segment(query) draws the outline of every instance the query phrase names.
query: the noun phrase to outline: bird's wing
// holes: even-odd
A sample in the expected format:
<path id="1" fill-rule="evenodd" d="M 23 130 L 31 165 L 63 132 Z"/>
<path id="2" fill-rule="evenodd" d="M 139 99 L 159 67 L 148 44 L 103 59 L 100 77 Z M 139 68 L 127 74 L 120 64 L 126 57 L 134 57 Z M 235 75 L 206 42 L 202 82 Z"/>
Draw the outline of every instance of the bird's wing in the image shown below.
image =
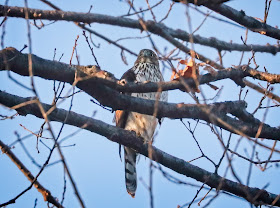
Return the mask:
<path id="1" fill-rule="evenodd" d="M 125 128 L 126 120 L 127 122 L 128 114 L 130 112 L 123 110 L 117 110 L 115 114 L 114 121 L 116 122 L 116 126 L 121 128 Z M 126 71 L 121 78 L 121 80 L 124 80 L 126 82 L 132 82 L 136 81 L 136 76 L 132 69 L 130 69 Z M 131 95 L 131 93 L 124 93 L 127 95 Z"/>
<path id="2" fill-rule="evenodd" d="M 116 126 L 124 129 L 125 128 L 129 113 L 129 111 L 121 110 L 117 110 L 115 114 L 114 121 L 115 119 L 116 125 Z M 122 80 L 126 82 L 132 82 L 136 81 L 136 76 L 133 70 L 134 69 L 129 69 L 129 70 L 125 72 L 121 78 L 121 80 Z M 121 145 L 119 145 L 119 154 L 121 160 Z M 131 95 L 131 93 L 130 93 L 126 93 L 124 94 Z"/>

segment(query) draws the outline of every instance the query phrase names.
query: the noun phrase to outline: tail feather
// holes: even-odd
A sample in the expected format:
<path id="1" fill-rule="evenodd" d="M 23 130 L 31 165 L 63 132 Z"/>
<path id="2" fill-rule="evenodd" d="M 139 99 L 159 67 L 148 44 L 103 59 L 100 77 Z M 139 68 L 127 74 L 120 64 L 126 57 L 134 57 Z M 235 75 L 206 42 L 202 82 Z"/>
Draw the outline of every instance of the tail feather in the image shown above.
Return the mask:
<path id="1" fill-rule="evenodd" d="M 128 192 L 134 199 L 137 186 L 137 177 L 135 164 L 136 162 L 136 152 L 133 150 L 127 147 L 124 147 L 125 161 L 125 179 L 127 192 Z"/>

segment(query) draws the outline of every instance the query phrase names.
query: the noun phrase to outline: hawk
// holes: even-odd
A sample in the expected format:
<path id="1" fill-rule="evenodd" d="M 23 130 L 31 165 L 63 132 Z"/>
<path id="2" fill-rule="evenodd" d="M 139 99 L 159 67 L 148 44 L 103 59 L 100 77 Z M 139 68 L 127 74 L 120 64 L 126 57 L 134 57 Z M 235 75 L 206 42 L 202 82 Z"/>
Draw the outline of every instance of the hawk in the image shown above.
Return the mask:
<path id="1" fill-rule="evenodd" d="M 133 67 L 124 73 L 121 79 L 126 81 L 133 82 L 159 82 L 164 81 L 163 77 L 159 68 L 159 63 L 157 55 L 151 50 L 147 49 L 144 49 L 140 51 L 136 61 Z M 153 116 L 132 112 L 117 110 L 115 116 L 116 122 L 116 126 L 132 131 L 136 132 L 136 135 L 142 137 L 146 143 L 147 142 L 151 141 L 158 122 L 157 118 Z M 125 180 L 127 192 L 134 198 L 137 186 L 137 177 L 135 164 L 137 155 L 136 151 L 128 147 L 124 147 L 125 169 Z M 166 92 L 134 93 L 129 94 L 132 96 L 146 99 L 153 100 L 159 99 L 161 101 L 167 101 L 167 92 Z"/>

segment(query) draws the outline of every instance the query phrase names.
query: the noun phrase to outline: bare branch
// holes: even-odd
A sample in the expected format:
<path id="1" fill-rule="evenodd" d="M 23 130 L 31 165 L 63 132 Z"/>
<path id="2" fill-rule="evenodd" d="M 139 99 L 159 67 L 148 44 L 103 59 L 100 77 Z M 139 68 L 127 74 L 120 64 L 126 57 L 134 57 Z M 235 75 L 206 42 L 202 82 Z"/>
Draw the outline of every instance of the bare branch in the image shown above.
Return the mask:
<path id="1" fill-rule="evenodd" d="M 7 74 L 12 83 L 28 89 L 29 97 L 22 97 L 8 93 L 13 88 L 0 91 L 0 104 L 7 112 L 0 116 L 0 120 L 10 119 L 33 115 L 39 120 L 43 121 L 39 131 L 25 124 L 19 124 L 26 131 L 37 137 L 37 149 L 39 154 L 39 143 L 49 153 L 44 164 L 36 163 L 40 158 L 35 159 L 15 129 L 17 140 L 8 146 L 0 142 L 0 149 L 8 155 L 16 143 L 22 147 L 27 159 L 39 168 L 38 174 L 31 181 L 19 165 L 17 166 L 31 182 L 20 193 L 16 193 L 6 201 L 0 203 L 0 207 L 15 203 L 35 186 L 39 177 L 47 167 L 59 163 L 64 167 L 64 185 L 59 198 L 53 198 L 62 208 L 68 184 L 72 184 L 73 191 L 72 196 L 76 195 L 81 207 L 85 206 L 73 177 L 67 164 L 67 159 L 62 152 L 62 148 L 76 145 L 76 142 L 63 141 L 85 129 L 106 138 L 110 141 L 118 144 L 121 158 L 121 147 L 125 146 L 150 159 L 149 180 L 139 178 L 150 194 L 150 206 L 154 207 L 154 196 L 155 197 L 153 176 L 157 168 L 166 179 L 174 183 L 198 187 L 197 192 L 192 201 L 181 206 L 191 206 L 198 201 L 198 206 L 208 207 L 219 196 L 226 195 L 248 201 L 251 206 L 280 206 L 280 196 L 269 192 L 269 183 L 252 187 L 250 180 L 255 171 L 264 171 L 269 168 L 274 169 L 279 166 L 279 158 L 273 158 L 273 154 L 280 153 L 277 142 L 280 141 L 280 126 L 268 117 L 268 112 L 275 113 L 280 105 L 280 96 L 277 90 L 280 83 L 280 73 L 276 73 L 277 66 L 272 62 L 263 67 L 258 52 L 266 53 L 270 56 L 280 52 L 280 30 L 267 24 L 267 20 L 272 0 L 264 0 L 264 20 L 247 16 L 243 10 L 238 11 L 224 4 L 230 0 L 157 0 L 158 3 L 146 0 L 147 10 L 142 8 L 146 3 L 133 0 L 126 0 L 126 15 L 107 13 L 102 14 L 92 13 L 96 5 L 90 5 L 82 12 L 65 11 L 47 0 L 40 0 L 50 10 L 28 8 L 28 0 L 24 0 L 24 7 L 8 6 L 8 0 L 4 4 L 0 4 L 0 27 L 2 27 L 0 58 L 0 73 Z M 116 111 L 126 111 L 155 117 L 159 124 L 166 118 L 171 125 L 175 119 L 180 119 L 191 135 L 199 150 L 189 158 L 178 159 L 176 154 L 170 155 L 154 147 L 152 142 L 145 143 L 139 134 L 128 130 L 129 126 L 114 126 L 94 118 L 98 110 L 93 111 L 91 117 L 82 115 L 71 110 L 78 92 L 86 93 L 93 106 L 112 114 Z M 144 38 L 136 42 L 145 43 L 156 52 L 162 67 L 162 72 L 181 71 L 179 78 L 171 77 L 171 81 L 151 82 L 120 80 L 110 72 L 124 70 L 117 67 L 106 69 L 98 63 L 106 47 L 100 47 L 92 37 L 116 47 L 124 64 L 129 65 L 130 59 L 138 55 L 138 62 L 142 56 L 131 50 L 135 47 L 145 47 L 141 44 L 137 46 L 118 42 L 119 40 Z M 76 24 L 84 35 L 96 65 L 80 66 L 80 57 L 76 48 L 77 38 L 73 49 L 71 59 L 63 63 L 56 59 L 60 46 L 53 46 L 54 54 L 49 61 L 32 54 L 30 25 L 39 30 L 49 23 Z M 234 25 L 247 32 L 237 43 L 223 41 L 209 36 L 194 35 L 209 17 L 226 22 L 230 26 Z M 28 44 L 20 50 L 10 47 L 4 49 L 7 19 L 27 22 L 26 36 Z M 211 137 L 198 138 L 205 128 L 221 145 L 218 159 L 204 148 L 203 142 L 209 143 Z M 54 94 L 49 103 L 42 103 L 37 91 L 42 79 L 50 84 L 46 86 Z M 112 37 L 102 33 L 103 27 L 139 32 L 141 36 L 125 34 L 125 38 Z M 270 39 L 273 43 L 264 45 L 264 40 L 251 45 L 247 40 L 248 30 L 262 34 L 262 38 L 271 37 L 279 40 Z M 194 30 L 189 8 L 193 8 L 203 15 L 201 24 Z M 239 51 L 242 55 L 238 66 L 233 65 L 226 56 L 228 52 Z M 173 89 L 171 99 L 182 100 L 175 103 L 159 101 L 160 94 Z M 155 100 L 144 99 L 134 95 L 145 93 L 158 93 Z M 238 172 L 238 160 L 249 165 L 245 175 Z M 189 27 L 175 29 L 173 23 L 179 20 L 186 21 Z M 56 148 L 60 159 L 48 164 Z M 184 182 L 185 176 L 197 180 L 197 185 Z M 175 14 L 176 6 L 187 9 L 184 14 L 180 9 L 181 17 Z M 72 126 L 75 130 L 62 139 L 63 132 Z M 245 52 L 250 52 L 246 65 L 241 64 Z M 31 88 L 26 87 L 23 83 L 31 80 Z M 52 127 L 60 127 L 56 137 Z M 213 48 L 213 54 L 204 51 L 208 47 Z M 49 191 L 41 191 L 36 187 L 45 198 Z M 71 63 L 73 57 L 77 58 L 77 66 Z M 37 206 L 37 198 L 33 197 L 32 205 Z M 271 151 L 263 158 L 264 149 Z M 172 170 L 165 171 L 160 167 L 164 166 Z M 21 53 L 28 46 L 28 54 Z M 152 140 L 156 139 L 158 131 L 154 133 Z M 197 162 L 205 164 L 202 166 L 194 166 Z M 138 67 L 137 62 L 130 71 Z M 175 171 L 173 176 L 166 172 Z M 257 99 L 257 102 L 252 102 L 248 99 Z M 162 24 L 166 17 L 170 20 Z M 188 95 L 193 100 L 183 98 Z M 61 104 L 68 106 L 62 110 Z M 237 89 L 236 100 L 233 94 Z M 184 96 L 178 98 L 177 92 Z M 46 142 L 40 138 L 51 139 Z M 146 76 L 155 76 L 147 72 Z M 48 206 L 57 206 L 46 202 Z M 240 150 L 244 147 L 245 154 Z M 85 32 L 89 33 L 89 40 Z M 206 47 L 199 47 L 196 43 Z M 264 101 L 268 102 L 264 108 Z M 273 144 L 267 140 L 273 140 Z M 12 159 L 13 163 L 18 163 Z"/>
<path id="2" fill-rule="evenodd" d="M 144 83 L 130 83 L 120 84 L 116 78 L 111 74 L 107 72 L 98 70 L 100 73 L 95 72 L 90 74 L 91 81 L 101 83 L 106 85 L 121 92 L 157 92 L 159 88 L 163 91 L 169 90 L 180 89 L 184 88 L 181 82 L 177 80 L 166 82 L 152 83 L 154 82 Z M 88 74 L 93 70 L 94 66 L 72 66 L 56 61 L 51 61 L 32 55 L 33 69 L 36 73 L 39 76 L 46 79 L 63 81 L 72 84 L 74 79 L 76 69 L 84 72 Z M 234 80 L 242 79 L 247 76 L 272 83 L 280 83 L 280 75 L 276 74 L 272 74 L 265 72 L 260 72 L 245 65 L 243 66 L 234 68 L 230 68 L 213 73 L 209 73 L 204 75 L 199 78 L 199 84 L 205 84 L 228 78 Z M 27 54 L 23 54 L 19 52 L 14 48 L 6 48 L 0 52 L 0 70 L 7 70 L 7 69 L 24 76 L 28 76 L 26 69 L 27 65 L 26 64 Z M 183 81 L 191 87 L 195 87 L 195 82 L 190 78 L 188 78 Z M 280 102 L 280 98 L 274 95 L 274 99 Z M 3 58 L 6 57 L 7 61 Z"/>
<path id="3" fill-rule="evenodd" d="M 246 15 L 244 11 L 243 10 L 239 11 L 236 10 L 224 4 L 212 4 L 211 2 L 203 0 L 202 1 L 192 0 L 172 0 L 176 2 L 188 3 L 192 3 L 197 4 L 197 2 L 201 2 L 197 5 L 202 5 L 234 21 L 254 32 L 255 32 L 280 40 L 280 30 L 265 23 L 266 22 L 261 22 L 254 18 Z"/>
<path id="4" fill-rule="evenodd" d="M 58 20 L 62 20 L 89 23 L 96 22 L 104 24 L 118 25 L 123 27 L 136 28 L 143 30 L 142 23 L 141 25 L 139 21 L 126 18 L 119 18 L 106 15 L 82 13 L 68 12 L 57 11 L 47 10 L 29 9 L 29 18 L 38 19 L 46 19 L 51 20 L 53 19 Z M 165 26 L 166 25 L 156 23 L 152 21 L 146 21 L 145 24 L 145 30 L 161 36 L 177 47 L 186 53 L 190 53 L 190 49 L 189 49 L 176 40 L 174 34 L 172 37 L 173 30 Z M 0 16 L 5 15 L 8 11 L 8 16 L 17 17 L 24 17 L 23 11 L 21 7 L 15 7 L 1 6 L 0 4 Z M 198 59 L 218 69 L 222 69 L 224 67 L 207 58 L 200 54 L 199 54 Z M 258 89 L 258 86 L 246 80 L 243 82 L 236 82 L 239 84 L 245 84 L 253 89 L 257 90 L 258 92 L 262 92 L 262 90 Z M 274 99 L 278 99 L 279 97 L 274 95 L 273 93 L 267 93 L 267 97 Z M 276 50 L 278 51 L 280 47 L 276 46 Z M 185 36 L 189 39 L 189 35 Z M 213 43 L 212 39 L 209 43 Z M 174 32 L 177 33 L 178 29 Z M 250 47 L 250 52 L 252 49 Z M 244 44 L 241 46 L 244 47 Z M 192 38 L 195 39 L 195 37 Z"/>
<path id="5" fill-rule="evenodd" d="M 29 17 L 31 19 L 59 20 L 87 23 L 94 23 L 106 24 L 124 27 L 143 30 L 143 29 L 139 21 L 128 18 L 117 17 L 106 15 L 90 13 L 65 12 L 61 11 L 47 10 L 33 9 L 28 9 Z M 247 45 L 241 44 L 230 43 L 213 38 L 208 38 L 202 37 L 198 35 L 193 35 L 193 42 L 199 44 L 215 48 L 220 51 L 224 50 L 229 51 L 249 51 L 253 50 L 256 52 L 265 52 L 275 54 L 280 51 L 280 47 L 278 46 Z M 147 21 L 146 23 L 148 31 L 158 35 L 154 29 L 160 27 L 165 29 L 172 37 L 180 39 L 186 41 L 190 42 L 190 34 L 186 32 L 179 29 L 175 30 L 168 27 L 161 23 L 156 23 L 152 21 Z M 16 7 L 4 6 L 0 5 L 0 16 L 17 17 L 25 18 L 24 17 L 23 7 Z M 258 22 L 260 21 L 253 19 Z"/>
<path id="6" fill-rule="evenodd" d="M 30 182 L 32 182 L 34 187 L 41 193 L 44 198 L 44 200 L 49 202 L 56 206 L 57 207 L 63 207 L 56 199 L 56 198 L 52 196 L 51 192 L 43 187 L 36 179 L 34 182 L 35 177 L 32 174 L 24 165 L 13 153 L 7 145 L 5 145 L 0 139 L 0 147 L 3 153 L 7 155 L 15 164 L 20 170 L 27 178 Z M 20 195 L 18 195 L 18 196 L 3 204 L 0 204 L 0 207 L 5 206 L 9 204 L 15 203 L 17 199 Z M 32 187 L 31 185 L 30 189 Z"/>
<path id="7" fill-rule="evenodd" d="M 157 117 L 160 118 L 164 117 L 175 118 L 184 118 L 201 119 L 219 126 L 236 134 L 245 135 L 255 137 L 261 123 L 261 122 L 252 115 L 245 111 L 246 105 L 245 101 L 239 101 L 235 102 L 227 102 L 210 105 L 178 104 L 168 103 L 162 102 L 158 102 L 158 110 Z M 78 66 L 78 76 L 76 82 L 78 87 L 99 101 L 102 105 L 111 107 L 114 110 L 124 109 L 149 115 L 153 115 L 154 111 L 155 101 L 138 98 L 122 94 L 115 90 L 104 85 L 96 80 L 96 78 L 115 78 L 107 72 L 102 71 L 95 67 L 86 67 Z M 75 74 L 75 69 L 66 64 L 45 60 L 33 55 L 32 57 L 33 65 L 34 75 L 47 79 L 62 81 L 71 84 L 74 82 Z M 7 56 L 11 62 L 8 62 L 8 66 L 0 66 L 0 69 L 10 69 L 21 75 L 29 76 L 26 65 L 26 55 L 20 53 L 14 50 L 8 51 Z M 260 136 L 262 138 L 278 140 L 280 133 L 280 129 L 271 127 L 264 123 Z M 239 120 L 230 117 L 225 113 L 229 113 L 239 118 Z M 0 103 L 4 104 L 4 100 Z M 32 102 L 30 100 L 25 101 Z"/>
<path id="8" fill-rule="evenodd" d="M 194 179 L 208 185 L 208 186 L 229 192 L 244 198 L 252 203 L 256 205 L 263 204 L 271 204 L 274 200 L 276 206 L 280 206 L 280 201 L 275 194 L 270 193 L 262 189 L 254 188 L 249 187 L 224 178 L 216 174 L 207 171 L 164 152 L 148 144 L 143 144 L 143 140 L 135 135 L 135 133 L 107 124 L 99 120 L 84 116 L 73 112 L 60 109 L 56 109 L 48 116 L 50 120 L 61 122 L 78 127 L 82 126 L 87 130 L 91 131 L 106 137 L 110 140 L 134 149 L 141 154 L 149 158 L 149 148 L 152 148 L 152 152 L 153 154 L 151 159 L 173 170 L 178 173 Z M 19 111 L 34 115 L 39 118 L 43 117 L 37 105 L 33 104 L 31 105 L 25 106 L 17 110 Z M 8 95 L 10 94 L 1 92 L 0 95 L 5 97 L 5 99 L 9 105 L 15 105 L 26 101 L 26 98 L 22 98 L 18 96 Z M 45 109 L 49 109 L 53 106 L 41 103 Z M 1 103 L 4 100 L 0 99 Z"/>

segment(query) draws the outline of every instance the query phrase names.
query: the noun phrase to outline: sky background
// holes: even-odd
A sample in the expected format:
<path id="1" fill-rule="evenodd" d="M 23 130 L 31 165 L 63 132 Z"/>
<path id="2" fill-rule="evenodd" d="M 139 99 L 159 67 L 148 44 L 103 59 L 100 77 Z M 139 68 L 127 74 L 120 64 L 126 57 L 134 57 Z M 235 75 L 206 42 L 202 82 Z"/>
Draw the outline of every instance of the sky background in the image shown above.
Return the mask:
<path id="1" fill-rule="evenodd" d="M 149 207 L 149 193 L 142 181 L 148 184 L 149 174 L 149 160 L 142 156 L 137 164 L 138 186 L 135 199 L 131 198 L 126 192 L 124 179 L 124 165 L 118 155 L 118 145 L 96 134 L 84 130 L 64 141 L 63 152 L 81 195 L 87 207 Z M 55 61 L 63 54 L 61 61 L 69 64 L 75 40 L 79 34 L 77 49 L 80 65 L 96 65 L 81 30 L 71 22 L 60 21 L 39 29 L 31 25 L 32 52 L 38 56 L 52 61 L 56 49 Z M 168 153 L 188 161 L 200 156 L 200 152 L 195 142 L 180 120 L 165 119 L 161 127 L 157 129 L 157 135 L 155 139 L 155 146 Z M 154 199 L 155 207 L 175 207 L 183 205 L 191 201 L 195 195 L 198 188 L 171 183 L 163 177 L 160 171 L 155 170 L 154 177 Z M 136 57 L 125 52 L 128 65 L 123 62 L 120 55 L 122 50 L 93 35 L 94 44 L 100 44 L 99 48 L 92 48 L 102 69 L 111 72 L 118 78 L 133 65 Z M 7 202 L 31 184 L 6 155 L 0 154 L 0 175 L 1 179 L 0 194 L 0 203 Z M 129 8 L 126 1 L 110 0 L 87 0 L 81 1 L 67 0 L 51 1 L 65 11 L 87 12 L 92 4 L 92 13 L 97 13 L 118 16 L 126 14 Z M 221 40 L 242 44 L 241 36 L 245 37 L 245 29 L 208 18 L 204 24 L 195 34 L 205 37 L 215 37 Z M 6 144 L 10 144 L 17 139 L 15 131 L 22 137 L 30 134 L 19 125 L 21 124 L 36 133 L 44 121 L 31 115 L 25 117 L 19 116 L 12 120 L 0 121 L 1 140 Z M 5 31 L 4 47 L 13 47 L 21 51 L 24 44 L 28 44 L 26 20 L 17 18 L 8 18 Z M 92 103 L 92 98 L 85 93 L 78 93 L 73 100 L 73 111 L 91 117 L 96 110 L 95 118 L 111 124 L 113 119 L 113 114 Z M 217 139 L 206 125 L 200 124 L 195 131 L 195 135 L 204 153 L 217 163 L 224 151 Z M 261 188 L 268 184 L 267 190 L 276 194 L 280 194 L 279 168 L 272 165 L 267 171 L 262 172 L 258 167 L 254 166 L 249 186 Z M 39 178 L 39 182 L 61 201 L 62 197 L 64 172 L 62 164 L 58 163 L 45 169 Z M 91 28 L 112 40 L 116 40 L 120 38 L 146 36 L 138 30 L 93 23 Z M 263 19 L 265 0 L 251 0 L 243 1 L 233 0 L 226 4 L 238 10 L 244 10 L 247 15 Z M 169 27 L 189 31 L 189 27 L 186 15 L 186 6 L 179 4 L 175 4 L 169 16 L 163 23 Z M 9 207 L 33 207 L 37 198 L 37 207 L 48 207 L 42 197 L 34 187 Z M 256 61 L 262 71 L 265 66 L 270 73 L 279 73 L 280 60 L 278 55 L 274 55 L 263 53 L 256 53 Z M 0 72 L 0 89 L 9 93 L 25 97 L 34 96 L 30 92 L 17 85 L 8 78 L 7 72 Z M 225 80 L 214 83 L 219 88 L 223 87 L 222 94 L 214 101 L 238 100 L 239 89 L 232 81 Z M 24 142 L 30 153 L 39 164 L 43 164 L 50 151 L 43 144 L 39 143 L 40 154 L 36 149 L 36 136 L 30 136 Z M 36 77 L 35 84 L 41 101 L 50 104 L 53 98 L 53 83 Z M 245 200 L 221 194 L 209 207 L 251 207 Z M 149 39 L 129 39 L 118 42 L 137 53 L 144 48 L 152 49 Z M 30 160 L 19 144 L 14 146 L 13 151 L 33 174 L 37 174 L 39 170 Z M 280 15 L 280 2 L 273 0 L 267 22 L 273 26 L 279 25 Z M 245 184 L 248 172 L 249 162 L 236 158 L 233 163 L 239 177 Z M 276 44 L 276 40 L 259 34 L 248 32 L 248 44 Z M 194 103 L 189 94 L 176 91 L 169 92 L 169 103 Z M 65 207 L 80 207 L 70 183 L 67 178 L 66 194 L 64 203 Z M 246 98 L 248 105 L 248 111 L 252 112 L 258 104 L 262 95 L 250 90 Z M 226 67 L 239 64 L 241 53 L 237 52 L 227 52 L 223 60 Z M 218 58 L 217 50 L 198 45 L 193 45 L 196 51 L 214 60 Z M 280 111 L 276 108 L 269 111 L 265 122 L 273 126 L 279 126 Z M 165 16 L 170 6 L 171 1 L 166 0 L 153 10 L 158 20 Z M 200 25 L 205 17 L 193 9 L 189 9 L 191 17 L 191 22 L 193 30 Z M 161 38 L 153 35 L 152 38 L 162 53 L 166 47 L 169 51 L 175 48 Z M 238 150 L 241 155 L 251 154 L 252 143 L 243 139 Z M 191 163 L 212 172 L 215 167 L 204 158 Z M 178 174 L 168 169 L 162 168 L 183 181 L 201 185 L 201 183 Z M 39 1 L 28 1 L 29 8 L 52 9 Z M 76 131 L 77 127 L 65 126 L 60 138 L 62 139 Z M 207 98 L 212 97 L 217 93 L 206 85 L 201 87 Z M 12 73 L 13 77 L 30 87 L 30 79 Z M 266 160 L 271 152 L 257 147 L 261 160 Z M 0 106 L 0 115 L 11 115 L 15 112 Z M 147 8 L 146 0 L 140 0 L 135 4 L 136 8 Z M 9 1 L 9 5 L 18 6 L 24 6 L 24 0 Z M 223 176 L 228 160 L 224 160 L 218 173 Z M 61 123 L 51 122 L 52 127 L 57 135 Z M 170 80 L 171 71 L 167 69 L 163 71 L 165 80 Z M 70 103 L 70 98 L 57 107 L 67 109 Z M 234 135 L 231 141 L 230 147 L 234 148 L 239 136 Z M 55 150 L 50 162 L 59 161 L 59 156 Z M 251 53 L 244 53 L 243 64 L 247 63 Z M 265 110 L 259 110 L 255 117 L 262 119 Z M 196 124 L 191 119 L 184 119 L 184 123 L 191 122 L 192 129 Z M 42 140 L 47 146 L 52 147 L 52 140 Z M 144 16 L 146 20 L 152 19 L 150 12 L 146 12 Z M 198 198 L 202 198 L 207 191 L 203 189 Z M 274 91 L 278 96 L 280 88 L 276 85 Z M 223 131 L 225 142 L 228 138 L 228 133 Z M 250 80 L 257 84 L 267 85 L 256 80 Z M 273 141 L 263 141 L 272 147 Z M 279 159 L 279 155 L 275 153 L 272 159 Z M 150 4 L 153 5 L 159 1 L 150 0 Z M 64 94 L 71 89 L 68 84 Z M 50 137 L 49 133 L 45 131 L 44 137 Z M 208 200 L 204 200 L 200 206 L 204 206 Z M 72 64 L 77 64 L 77 60 L 73 58 Z M 186 58 L 185 54 L 181 53 L 179 57 Z M 227 178 L 234 179 L 230 173 Z M 226 19 L 216 14 L 211 13 L 215 16 Z M 24 49 L 23 53 L 28 53 L 28 49 Z M 197 203 L 193 203 L 193 207 L 198 207 Z M 0 4 L 4 4 L 4 0 L 0 0 Z M 204 11 L 208 9 L 198 7 Z M 50 21 L 43 21 L 46 25 Z M 214 191 L 208 195 L 215 195 Z M 172 62 L 176 66 L 178 62 Z"/>

